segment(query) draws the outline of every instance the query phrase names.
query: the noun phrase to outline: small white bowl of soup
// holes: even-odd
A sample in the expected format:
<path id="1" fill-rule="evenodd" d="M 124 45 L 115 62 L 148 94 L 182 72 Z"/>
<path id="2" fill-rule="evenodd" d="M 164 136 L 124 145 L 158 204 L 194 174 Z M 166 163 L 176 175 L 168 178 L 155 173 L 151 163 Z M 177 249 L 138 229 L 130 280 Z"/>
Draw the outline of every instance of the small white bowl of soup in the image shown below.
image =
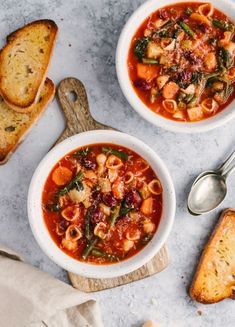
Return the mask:
<path id="1" fill-rule="evenodd" d="M 56 263 L 68 271 L 91 278 L 109 278 L 124 275 L 137 269 L 152 259 L 166 241 L 173 224 L 175 213 L 175 196 L 174 187 L 168 171 L 163 162 L 154 151 L 141 141 L 132 136 L 114 131 L 97 130 L 79 134 L 65 140 L 50 151 L 41 162 L 33 175 L 28 194 L 28 215 L 31 228 L 38 243 L 44 252 Z"/>
<path id="2" fill-rule="evenodd" d="M 120 36 L 116 52 L 116 68 L 120 87 L 130 104 L 143 118 L 156 125 L 171 131 L 192 133 L 208 131 L 227 122 L 235 116 L 234 100 L 235 90 L 235 63 L 234 59 L 235 51 L 235 3 L 231 0 L 213 0 L 208 3 L 199 1 L 189 2 L 162 0 L 150 0 L 145 3 L 134 12 L 127 22 Z"/>

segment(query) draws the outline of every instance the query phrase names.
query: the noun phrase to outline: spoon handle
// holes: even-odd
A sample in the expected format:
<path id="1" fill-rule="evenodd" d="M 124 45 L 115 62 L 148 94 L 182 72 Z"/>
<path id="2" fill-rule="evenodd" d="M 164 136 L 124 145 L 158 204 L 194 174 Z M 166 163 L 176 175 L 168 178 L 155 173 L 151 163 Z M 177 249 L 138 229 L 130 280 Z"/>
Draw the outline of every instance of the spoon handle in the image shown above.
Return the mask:
<path id="1" fill-rule="evenodd" d="M 223 177 L 226 179 L 235 169 L 235 165 L 231 166 L 224 174 L 223 172 Z"/>
<path id="2" fill-rule="evenodd" d="M 235 158 L 235 150 L 225 161 L 218 169 L 217 172 L 221 174 L 222 176 L 227 175 L 227 172 L 230 172 L 231 168 L 230 170 L 229 167 L 232 163 Z"/>

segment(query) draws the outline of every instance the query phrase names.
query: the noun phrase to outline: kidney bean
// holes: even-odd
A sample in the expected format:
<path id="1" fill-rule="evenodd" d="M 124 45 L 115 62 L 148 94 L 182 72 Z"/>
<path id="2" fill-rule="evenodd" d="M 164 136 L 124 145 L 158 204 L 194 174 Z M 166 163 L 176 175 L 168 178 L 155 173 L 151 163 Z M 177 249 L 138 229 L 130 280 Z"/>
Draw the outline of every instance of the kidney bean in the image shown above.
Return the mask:
<path id="1" fill-rule="evenodd" d="M 133 208 L 137 208 L 139 207 L 142 200 L 140 195 L 136 189 L 132 189 L 134 190 L 129 191 L 125 199 L 126 205 L 128 207 Z"/>
<path id="2" fill-rule="evenodd" d="M 164 20 L 168 18 L 169 18 L 169 13 L 164 9 L 160 9 L 158 15 L 160 19 Z"/>
<path id="3" fill-rule="evenodd" d="M 100 222 L 103 222 L 105 220 L 105 216 L 101 210 L 97 207 L 94 211 L 91 218 L 91 222 L 92 224 L 96 224 Z"/>
<path id="4" fill-rule="evenodd" d="M 102 197 L 103 202 L 108 206 L 110 207 L 114 207 L 117 203 L 117 201 L 111 193 L 104 193 Z"/>
<path id="5" fill-rule="evenodd" d="M 83 166 L 88 169 L 95 169 L 96 167 L 96 163 L 90 159 L 87 158 L 87 157 L 83 157 L 85 158 L 82 158 L 80 162 L 82 166 Z"/>
<path id="6" fill-rule="evenodd" d="M 144 91 L 150 90 L 151 89 L 151 85 L 143 79 L 138 79 L 134 81 L 134 86 Z"/>

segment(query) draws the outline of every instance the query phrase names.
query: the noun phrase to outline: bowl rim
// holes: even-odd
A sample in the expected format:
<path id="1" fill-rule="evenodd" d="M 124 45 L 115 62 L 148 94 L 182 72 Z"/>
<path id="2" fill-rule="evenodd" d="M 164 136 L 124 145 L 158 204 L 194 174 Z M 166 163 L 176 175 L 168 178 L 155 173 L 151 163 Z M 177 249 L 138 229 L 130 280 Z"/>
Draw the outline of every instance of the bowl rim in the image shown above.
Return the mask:
<path id="1" fill-rule="evenodd" d="M 156 0 L 148 0 L 148 1 L 139 6 L 131 15 L 125 24 L 121 32 L 117 45 L 115 58 L 117 78 L 121 89 L 125 97 L 133 109 L 143 118 L 156 126 L 172 132 L 189 133 L 195 133 L 206 132 L 225 124 L 235 117 L 235 99 L 223 110 L 214 116 L 197 122 L 188 122 L 174 121 L 155 113 L 145 105 L 135 92 L 130 79 L 127 66 L 127 58 L 130 46 L 131 39 L 133 38 L 134 34 L 138 28 L 150 14 L 159 9 L 168 5 L 187 2 L 182 0 L 160 0 L 156 2 Z M 235 23 L 235 3 L 231 0 L 211 0 L 208 2 L 212 3 L 215 7 L 224 12 L 230 17 L 233 15 L 233 20 Z M 207 3 L 206 1 L 194 0 L 194 2 L 200 2 Z"/>
<path id="2" fill-rule="evenodd" d="M 161 158 L 148 146 L 140 140 L 130 135 L 121 132 L 105 130 L 96 130 L 80 133 L 68 138 L 57 145 L 46 154 L 37 167 L 31 180 L 28 192 L 27 206 L 29 223 L 33 234 L 37 242 L 45 254 L 58 265 L 70 272 L 89 278 L 111 278 L 121 276 L 131 272 L 139 268 L 152 259 L 165 243 L 169 235 L 172 228 L 175 216 L 176 202 L 174 186 L 169 172 Z M 146 154 L 147 159 L 153 167 L 154 171 L 158 170 L 157 174 L 161 176 L 161 181 L 163 185 L 164 199 L 163 204 L 163 213 L 157 230 L 153 238 L 142 250 L 132 257 L 118 263 L 106 265 L 97 265 L 84 263 L 72 258 L 58 247 L 50 235 L 44 220 L 41 207 L 41 200 L 43 188 L 46 180 L 51 170 L 58 161 L 68 153 L 82 146 L 97 143 L 116 143 L 128 147 L 137 152 L 136 148 L 141 149 L 142 153 Z M 111 138 L 120 141 L 114 142 L 106 141 Z"/>

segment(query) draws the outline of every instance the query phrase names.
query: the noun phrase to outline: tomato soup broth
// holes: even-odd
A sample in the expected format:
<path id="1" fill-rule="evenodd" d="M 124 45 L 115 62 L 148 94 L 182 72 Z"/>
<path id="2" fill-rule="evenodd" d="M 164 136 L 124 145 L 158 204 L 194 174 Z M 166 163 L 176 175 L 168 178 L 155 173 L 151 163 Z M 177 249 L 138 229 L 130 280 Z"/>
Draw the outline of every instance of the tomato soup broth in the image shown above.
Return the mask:
<path id="1" fill-rule="evenodd" d="M 212 116 L 224 109 L 234 98 L 235 73 L 234 58 L 235 48 L 234 25 L 227 16 L 208 3 L 184 2 L 164 7 L 151 14 L 141 25 L 132 39 L 127 63 L 130 77 L 134 90 L 147 107 L 154 112 L 172 120 L 189 122 L 201 120 Z"/>
<path id="2" fill-rule="evenodd" d="M 152 238 L 158 227 L 162 212 L 162 189 L 160 181 L 148 163 L 135 152 L 122 146 L 111 144 L 96 144 L 87 146 L 76 150 L 68 154 L 57 163 L 47 178 L 42 195 L 42 206 L 45 223 L 52 238 L 59 248 L 75 259 L 94 264 L 105 264 L 114 263 L 129 258 L 141 250 Z"/>

